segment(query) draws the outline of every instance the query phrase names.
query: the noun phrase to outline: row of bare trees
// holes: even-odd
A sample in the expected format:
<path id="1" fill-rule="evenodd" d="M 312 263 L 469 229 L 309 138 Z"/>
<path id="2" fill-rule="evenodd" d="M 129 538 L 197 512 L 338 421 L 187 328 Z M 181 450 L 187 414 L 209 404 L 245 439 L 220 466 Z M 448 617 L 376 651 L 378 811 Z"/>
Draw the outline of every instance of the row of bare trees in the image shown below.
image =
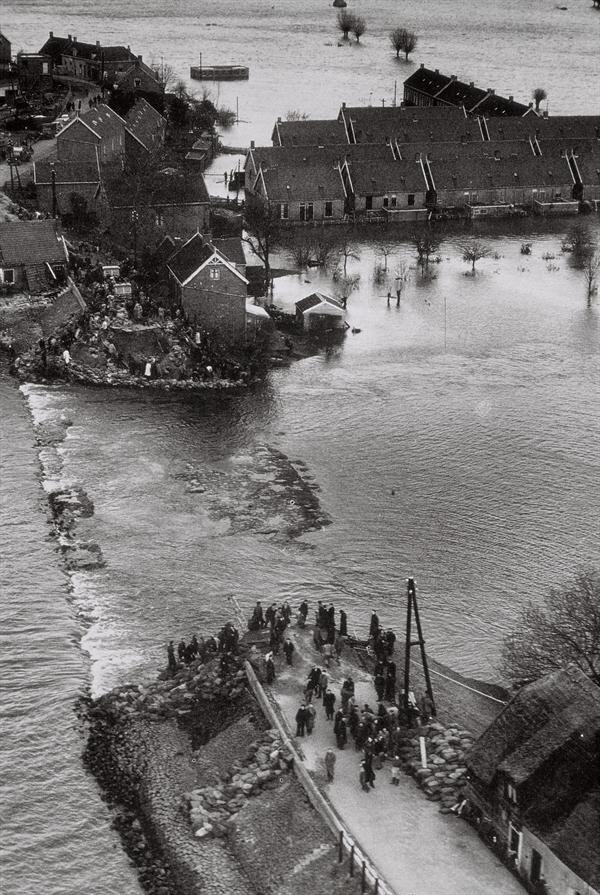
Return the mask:
<path id="1" fill-rule="evenodd" d="M 367 30 L 367 26 L 364 18 L 342 8 L 338 13 L 337 18 L 337 27 L 341 31 L 344 40 L 349 40 L 349 35 L 353 34 L 359 44 L 360 38 Z M 416 33 L 403 27 L 396 27 L 389 32 L 390 43 L 396 52 L 396 57 L 399 58 L 401 51 L 405 56 L 405 60 L 408 61 L 408 57 L 416 48 L 418 39 Z"/>

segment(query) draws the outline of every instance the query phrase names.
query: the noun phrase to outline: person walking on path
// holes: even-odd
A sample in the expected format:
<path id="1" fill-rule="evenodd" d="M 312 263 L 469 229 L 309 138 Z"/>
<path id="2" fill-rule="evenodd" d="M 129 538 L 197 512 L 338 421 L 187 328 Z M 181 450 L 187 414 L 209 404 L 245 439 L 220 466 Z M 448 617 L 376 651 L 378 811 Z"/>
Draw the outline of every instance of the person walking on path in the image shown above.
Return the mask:
<path id="1" fill-rule="evenodd" d="M 323 697 L 323 704 L 326 712 L 326 716 L 327 720 L 332 720 L 334 716 L 334 708 L 336 699 L 335 695 L 332 691 L 328 689 L 325 693 Z"/>
<path id="2" fill-rule="evenodd" d="M 325 671 L 321 671 L 319 686 L 320 690 L 319 694 L 323 699 L 323 706 L 325 703 L 325 697 L 328 687 L 329 681 L 329 677 Z"/>
<path id="3" fill-rule="evenodd" d="M 396 756 L 393 761 L 391 771 L 391 781 L 392 785 L 399 786 L 399 779 L 401 764 L 400 758 Z"/>
<path id="4" fill-rule="evenodd" d="M 327 776 L 327 780 L 330 784 L 334 779 L 335 766 L 336 760 L 336 754 L 332 749 L 328 749 L 325 755 L 325 765 Z"/>
<path id="5" fill-rule="evenodd" d="M 377 674 L 374 679 L 374 685 L 377 696 L 378 701 L 380 702 L 384 699 L 385 684 L 385 680 L 382 674 Z"/>
<path id="6" fill-rule="evenodd" d="M 299 708 L 296 714 L 295 718 L 297 726 L 296 733 L 296 737 L 304 736 L 307 717 L 306 707 L 304 703 L 302 703 Z"/>
<path id="7" fill-rule="evenodd" d="M 368 778 L 367 773 L 366 766 L 364 761 L 362 761 L 360 766 L 359 779 L 360 784 L 362 790 L 366 792 L 371 792 L 368 784 Z"/>
<path id="8" fill-rule="evenodd" d="M 336 736 L 336 740 L 338 749 L 343 750 L 346 744 L 347 740 L 347 732 L 346 721 L 344 717 L 342 716 L 338 723 Z"/>
<path id="9" fill-rule="evenodd" d="M 308 735 L 312 734 L 314 727 L 316 715 L 316 710 L 313 704 L 309 703 L 306 707 L 306 724 L 305 722 L 307 736 Z"/>
<path id="10" fill-rule="evenodd" d="M 268 684 L 272 684 L 275 678 L 275 667 L 273 659 L 272 653 L 268 653 L 265 660 L 266 680 Z"/>
<path id="11" fill-rule="evenodd" d="M 290 639 L 286 638 L 283 645 L 283 649 L 286 659 L 287 664 L 291 666 L 293 664 L 292 659 L 293 654 L 294 650 L 294 645 Z"/>

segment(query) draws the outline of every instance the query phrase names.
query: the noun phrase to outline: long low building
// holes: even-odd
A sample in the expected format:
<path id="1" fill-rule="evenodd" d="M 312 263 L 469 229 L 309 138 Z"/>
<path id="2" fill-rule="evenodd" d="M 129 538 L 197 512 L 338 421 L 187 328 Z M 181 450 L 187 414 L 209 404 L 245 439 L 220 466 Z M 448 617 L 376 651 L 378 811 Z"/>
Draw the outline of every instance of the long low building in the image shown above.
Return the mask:
<path id="1" fill-rule="evenodd" d="M 247 194 L 270 208 L 283 224 L 301 224 L 375 218 L 417 219 L 450 211 L 472 215 L 511 213 L 518 205 L 540 213 L 576 212 L 582 200 L 596 205 L 600 199 L 600 116 L 520 117 L 469 117 L 463 109 L 447 106 L 377 108 L 342 106 L 336 122 L 278 122 L 273 134 L 275 146 L 250 148 L 245 165 Z"/>

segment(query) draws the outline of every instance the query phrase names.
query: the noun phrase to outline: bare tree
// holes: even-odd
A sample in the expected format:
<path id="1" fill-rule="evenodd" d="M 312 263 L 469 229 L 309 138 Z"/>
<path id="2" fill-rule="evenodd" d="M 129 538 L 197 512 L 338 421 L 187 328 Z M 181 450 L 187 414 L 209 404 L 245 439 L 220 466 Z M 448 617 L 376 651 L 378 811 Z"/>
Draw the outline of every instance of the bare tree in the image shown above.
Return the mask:
<path id="1" fill-rule="evenodd" d="M 341 303 L 344 310 L 347 306 L 347 302 L 352 292 L 358 288 L 360 281 L 360 274 L 351 275 L 349 276 L 339 270 L 334 272 L 333 278 L 335 283 L 335 296 Z"/>
<path id="2" fill-rule="evenodd" d="M 391 44 L 396 52 L 397 59 L 402 51 L 405 55 L 405 61 L 408 61 L 409 54 L 413 52 L 417 45 L 418 39 L 415 33 L 404 28 L 396 28 L 391 31 L 389 36 Z"/>
<path id="3" fill-rule="evenodd" d="M 507 678 L 520 685 L 536 679 L 549 672 L 564 668 L 570 664 L 575 664 L 596 683 L 600 685 L 600 573 L 596 570 L 581 570 L 575 574 L 574 578 L 560 587 L 551 589 L 540 607 L 531 604 L 522 611 L 519 617 L 517 630 L 505 639 L 502 652 L 502 669 Z"/>
<path id="4" fill-rule="evenodd" d="M 430 230 L 424 230 L 414 233 L 412 239 L 413 243 L 417 251 L 417 259 L 420 266 L 423 275 L 428 266 L 431 256 L 436 254 L 439 248 L 439 242 Z"/>
<path id="5" fill-rule="evenodd" d="M 174 85 L 177 79 L 177 75 L 173 66 L 164 62 L 164 58 L 162 55 L 158 61 L 154 55 L 150 61 L 150 68 L 154 71 L 164 93 L 169 92 L 170 88 Z"/>
<path id="6" fill-rule="evenodd" d="M 322 236 L 312 240 L 312 251 L 315 262 L 318 266 L 326 267 L 335 253 L 335 245 L 323 236 Z"/>
<path id="7" fill-rule="evenodd" d="M 349 40 L 348 35 L 353 29 L 355 15 L 343 9 L 337 14 L 337 23 L 338 29 L 342 32 L 344 40 Z"/>
<path id="8" fill-rule="evenodd" d="M 365 20 L 359 16 L 354 16 L 352 25 L 351 30 L 355 37 L 358 44 L 360 41 L 360 37 L 366 32 L 367 28 Z"/>
<path id="9" fill-rule="evenodd" d="M 265 279 L 268 290 L 271 279 L 270 254 L 280 235 L 279 220 L 275 208 L 255 197 L 248 195 L 244 215 L 244 226 L 247 234 L 242 238 L 262 262 L 265 270 Z"/>
<path id="10" fill-rule="evenodd" d="M 343 260 L 343 269 L 344 277 L 347 273 L 347 266 L 348 260 L 353 260 L 357 261 L 360 260 L 360 254 L 357 249 L 356 250 L 351 242 L 346 237 L 339 245 L 337 248 L 338 259 Z"/>
<path id="11" fill-rule="evenodd" d="M 547 99 L 547 93 L 545 89 L 541 87 L 536 87 L 532 93 L 532 97 L 535 103 L 535 111 L 539 112 L 540 105 L 543 100 Z"/>
<path id="12" fill-rule="evenodd" d="M 472 264 L 472 271 L 474 274 L 477 261 L 489 256 L 491 252 L 490 248 L 482 242 L 475 240 L 464 247 L 462 257 L 465 262 Z"/>
<path id="13" fill-rule="evenodd" d="M 408 266 L 406 262 L 402 261 L 396 267 L 394 272 L 395 278 L 396 306 L 400 306 L 401 297 L 405 287 L 409 279 L 410 275 Z"/>
<path id="14" fill-rule="evenodd" d="M 584 275 L 587 286 L 587 295 L 588 307 L 591 307 L 591 300 L 593 296 L 597 291 L 597 284 L 598 274 L 600 270 L 600 251 L 596 248 L 588 251 L 583 267 Z"/>
<path id="15" fill-rule="evenodd" d="M 390 256 L 394 253 L 394 247 L 386 243 L 381 242 L 376 245 L 375 250 L 377 255 L 381 256 L 383 260 L 383 268 L 386 273 L 388 269 L 388 260 Z"/>
<path id="16" fill-rule="evenodd" d="M 584 267 L 587 258 L 590 253 L 594 251 L 594 245 L 591 230 L 587 223 L 576 222 L 569 228 L 561 245 L 562 251 L 571 253 L 573 265 L 580 268 Z"/>

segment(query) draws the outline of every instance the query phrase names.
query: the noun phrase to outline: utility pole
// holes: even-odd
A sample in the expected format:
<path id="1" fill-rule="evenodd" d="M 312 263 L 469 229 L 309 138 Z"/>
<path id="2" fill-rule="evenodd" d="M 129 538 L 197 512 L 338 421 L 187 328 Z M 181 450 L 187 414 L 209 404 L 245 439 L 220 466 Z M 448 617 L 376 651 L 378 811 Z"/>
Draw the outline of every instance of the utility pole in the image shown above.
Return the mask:
<path id="1" fill-rule="evenodd" d="M 411 647 L 419 644 L 427 692 L 432 704 L 432 714 L 436 716 L 436 710 L 426 654 L 425 647 L 416 594 L 416 588 L 414 578 L 410 577 L 407 581 L 407 609 L 405 651 L 404 684 L 404 709 L 408 720 L 409 716 L 410 664 Z M 412 621 L 413 613 L 417 632 L 417 640 L 412 640 Z"/>

